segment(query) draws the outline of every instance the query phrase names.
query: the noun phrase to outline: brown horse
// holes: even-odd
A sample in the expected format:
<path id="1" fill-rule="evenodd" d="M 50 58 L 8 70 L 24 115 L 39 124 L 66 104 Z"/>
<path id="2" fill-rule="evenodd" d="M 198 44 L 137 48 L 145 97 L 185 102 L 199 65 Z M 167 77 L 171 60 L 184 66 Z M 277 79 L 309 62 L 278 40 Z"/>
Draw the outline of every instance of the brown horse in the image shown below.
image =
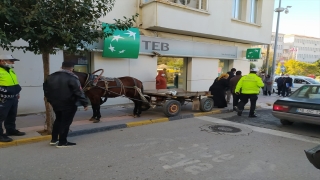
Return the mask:
<path id="1" fill-rule="evenodd" d="M 121 96 L 125 96 L 126 97 L 134 102 L 134 106 L 133 113 L 134 117 L 140 117 L 141 111 L 141 107 L 143 102 L 138 91 L 140 89 L 143 94 L 143 85 L 141 81 L 135 78 L 126 76 L 127 77 L 111 78 L 99 77 L 97 82 L 94 84 L 94 80 L 97 76 L 90 74 L 78 72 L 74 72 L 79 78 L 81 85 L 84 89 L 85 94 L 90 100 L 93 111 L 93 115 L 90 120 L 96 123 L 100 121 L 101 116 L 100 109 L 100 105 L 107 101 L 107 98 L 113 98 Z M 136 89 L 135 87 L 140 88 Z M 104 100 L 101 99 L 104 98 Z"/>

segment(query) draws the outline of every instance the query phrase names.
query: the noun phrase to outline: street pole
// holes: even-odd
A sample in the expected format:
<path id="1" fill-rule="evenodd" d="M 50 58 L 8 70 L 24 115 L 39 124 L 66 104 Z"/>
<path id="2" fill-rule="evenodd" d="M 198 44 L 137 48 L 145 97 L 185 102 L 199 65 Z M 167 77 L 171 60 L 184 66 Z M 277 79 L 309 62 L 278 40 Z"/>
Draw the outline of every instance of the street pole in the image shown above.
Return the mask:
<path id="1" fill-rule="evenodd" d="M 276 28 L 275 40 L 274 49 L 273 59 L 272 68 L 271 77 L 274 78 L 274 74 L 276 69 L 275 70 L 276 57 L 277 53 L 277 49 L 278 33 L 279 25 L 280 15 L 280 11 L 278 11 L 277 23 Z M 279 10 L 281 7 L 281 0 L 279 0 Z"/>
<path id="2" fill-rule="evenodd" d="M 266 75 L 270 75 L 269 72 L 269 56 L 270 48 L 270 44 L 267 45 L 267 49 L 266 62 Z"/>

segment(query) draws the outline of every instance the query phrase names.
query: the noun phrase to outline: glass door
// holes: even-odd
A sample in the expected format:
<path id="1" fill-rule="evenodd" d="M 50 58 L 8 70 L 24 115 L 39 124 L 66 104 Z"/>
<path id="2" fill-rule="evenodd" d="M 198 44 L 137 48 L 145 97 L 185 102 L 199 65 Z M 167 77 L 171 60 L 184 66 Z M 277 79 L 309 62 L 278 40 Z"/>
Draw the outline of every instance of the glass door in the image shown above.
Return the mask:
<path id="1" fill-rule="evenodd" d="M 168 57 L 158 57 L 157 64 L 157 74 L 158 72 L 158 71 L 163 70 L 166 75 L 167 87 L 169 89 L 176 88 L 185 89 L 186 91 L 187 67 L 187 60 L 186 58 Z"/>

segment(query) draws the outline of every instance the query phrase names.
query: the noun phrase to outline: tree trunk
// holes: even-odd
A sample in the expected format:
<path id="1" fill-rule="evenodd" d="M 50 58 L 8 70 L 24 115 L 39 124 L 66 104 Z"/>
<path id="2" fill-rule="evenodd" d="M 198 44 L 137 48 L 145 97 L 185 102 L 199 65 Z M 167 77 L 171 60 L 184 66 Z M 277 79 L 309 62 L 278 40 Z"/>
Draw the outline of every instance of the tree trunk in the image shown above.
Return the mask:
<path id="1" fill-rule="evenodd" d="M 45 119 L 46 117 L 46 123 L 47 129 L 46 129 L 48 134 L 51 134 L 52 130 L 52 126 L 54 121 L 54 115 L 53 110 L 51 106 L 47 101 L 45 97 L 44 99 L 46 112 Z M 44 77 L 44 82 L 46 79 L 50 73 L 50 67 L 49 53 L 43 53 L 42 56 L 43 63 Z"/>

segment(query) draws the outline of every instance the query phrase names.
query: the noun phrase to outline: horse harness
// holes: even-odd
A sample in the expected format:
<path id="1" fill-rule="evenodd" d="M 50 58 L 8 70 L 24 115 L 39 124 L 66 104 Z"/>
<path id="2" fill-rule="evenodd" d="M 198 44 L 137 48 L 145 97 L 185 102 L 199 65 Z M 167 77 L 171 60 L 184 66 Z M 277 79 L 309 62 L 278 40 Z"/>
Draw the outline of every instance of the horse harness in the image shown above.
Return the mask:
<path id="1" fill-rule="evenodd" d="M 98 76 L 93 74 L 88 73 L 87 76 L 87 80 L 86 78 L 85 84 L 83 88 L 84 92 L 88 91 L 91 89 L 96 87 L 97 88 L 103 89 L 104 91 L 103 97 L 106 97 L 107 93 L 111 93 L 116 94 L 121 96 L 121 95 L 125 96 L 126 92 L 126 89 L 133 89 L 135 90 L 134 95 L 135 97 L 137 94 L 137 83 L 135 78 L 131 77 L 133 79 L 134 85 L 135 86 L 124 86 L 123 82 L 118 78 L 113 78 L 101 76 L 101 77 L 97 79 Z M 113 88 L 120 88 L 120 93 L 117 93 L 109 90 Z M 111 82 L 116 82 L 116 86 L 109 86 L 110 81 Z M 100 82 L 102 82 L 104 83 L 104 87 L 103 87 L 96 85 Z"/>

